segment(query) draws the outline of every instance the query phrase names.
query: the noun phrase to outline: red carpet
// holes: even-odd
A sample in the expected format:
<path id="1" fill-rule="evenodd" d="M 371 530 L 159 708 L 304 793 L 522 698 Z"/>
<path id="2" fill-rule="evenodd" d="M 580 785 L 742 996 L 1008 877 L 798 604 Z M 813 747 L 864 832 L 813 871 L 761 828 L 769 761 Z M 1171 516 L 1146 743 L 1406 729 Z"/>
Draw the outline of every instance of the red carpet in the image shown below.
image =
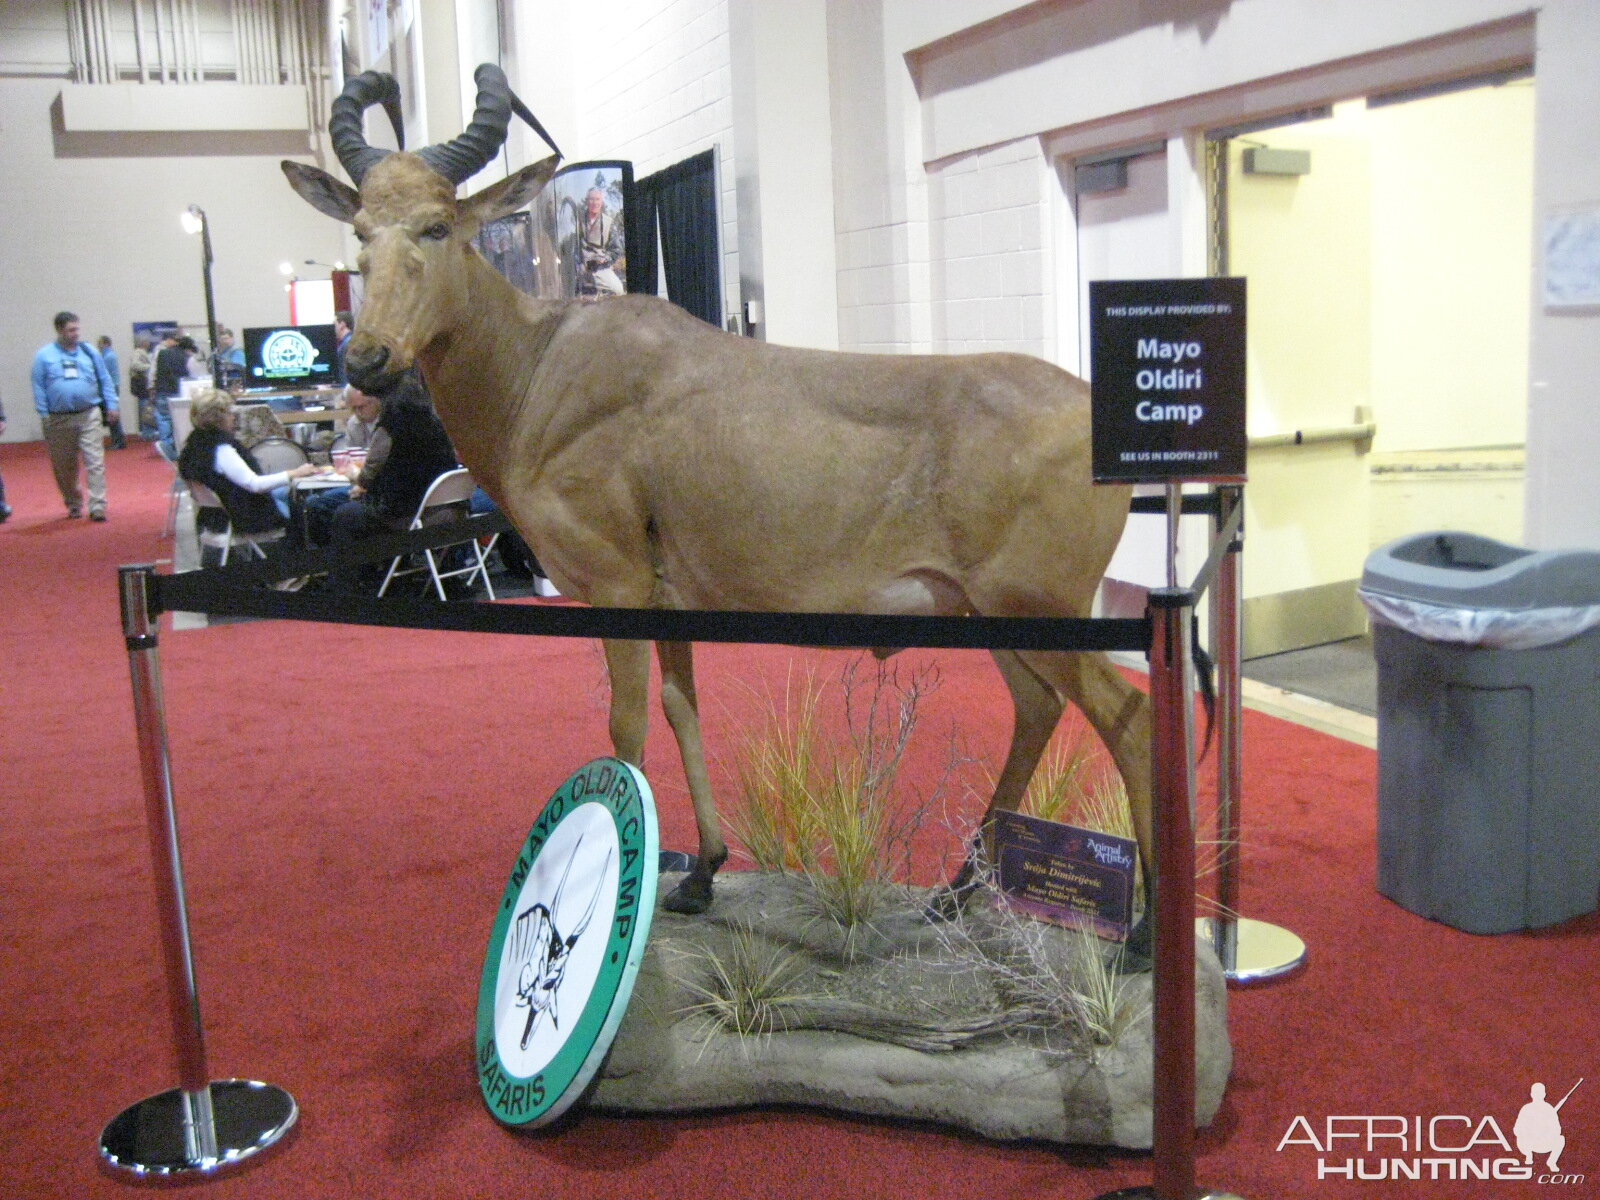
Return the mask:
<path id="1" fill-rule="evenodd" d="M 303 1108 L 294 1142 L 254 1169 L 204 1185 L 216 1197 L 684 1197 L 1086 1198 L 1151 1179 L 1148 1155 L 985 1142 L 933 1128 L 772 1109 L 657 1120 L 575 1113 L 550 1132 L 521 1136 L 498 1127 L 478 1100 L 470 1045 L 478 975 L 490 922 L 512 858 L 541 802 L 575 764 L 608 750 L 599 652 L 588 643 L 266 622 L 163 635 L 161 656 L 212 1077 L 249 1076 L 285 1086 Z M 1246 913 L 1300 933 L 1312 962 L 1297 977 L 1231 995 L 1235 1072 L 1218 1122 L 1200 1136 L 1199 1182 L 1259 1200 L 1367 1196 L 1462 1198 L 1593 1195 L 1600 1183 L 1600 920 L 1590 917 L 1539 933 L 1478 938 L 1421 919 L 1380 898 L 1374 889 L 1375 755 L 1258 714 L 1246 714 Z M 111 523 L 65 520 L 40 445 L 0 446 L 0 466 L 16 515 L 0 529 L 5 787 L 0 866 L 6 936 L 0 954 L 0 1197 L 125 1196 L 95 1165 L 100 1127 L 128 1103 L 176 1084 L 162 985 L 127 668 L 116 609 L 115 566 L 171 555 L 160 535 L 169 470 L 144 446 L 110 454 Z M 1010 708 L 985 656 L 940 652 L 943 685 L 924 706 L 911 782 L 929 788 L 951 753 L 946 735 L 959 718 L 963 748 L 994 761 L 1003 749 Z M 1535 1080 L 1556 1097 L 1587 1077 L 1560 1113 L 1568 1144 L 1560 1166 L 1583 1183 L 1426 1180 L 1465 1159 L 1521 1158 L 1500 1148 Z M 815 662 L 831 678 L 846 655 L 735 647 L 702 650 L 701 687 L 709 747 L 726 755 L 762 678 L 781 688 L 788 661 Z M 1352 1138 L 1319 1155 L 1329 1117 L 1465 1117 L 1436 1124 L 1438 1152 Z M 692 825 L 670 736 L 657 712 L 648 759 L 667 846 L 692 848 Z M 1391 1157 L 1444 1159 L 1420 1182 L 1346 1182 L 1347 1158 L 1374 1170 Z M 1318 1179 L 1318 1159 L 1342 1174 Z"/>

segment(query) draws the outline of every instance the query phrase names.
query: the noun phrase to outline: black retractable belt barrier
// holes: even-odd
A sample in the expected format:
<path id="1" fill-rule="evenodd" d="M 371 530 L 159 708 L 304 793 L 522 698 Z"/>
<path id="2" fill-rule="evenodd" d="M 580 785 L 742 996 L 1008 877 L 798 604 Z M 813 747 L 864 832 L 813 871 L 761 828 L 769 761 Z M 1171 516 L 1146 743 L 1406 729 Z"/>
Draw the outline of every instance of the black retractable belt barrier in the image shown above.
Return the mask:
<path id="1" fill-rule="evenodd" d="M 622 639 L 801 645 L 839 648 L 904 647 L 1079 651 L 1147 650 L 1150 626 L 1147 618 L 926 617 L 864 614 L 598 608 L 588 606 L 395 599 L 312 591 L 284 592 L 270 587 L 277 580 L 384 561 L 410 551 L 465 541 L 462 521 L 452 524 L 368 540 L 345 552 L 311 551 L 201 571 L 149 576 L 150 615 L 174 611 L 456 631 Z M 510 528 L 502 515 L 471 518 L 473 537 Z"/>
<path id="2" fill-rule="evenodd" d="M 124 630 L 132 666 L 153 863 L 162 913 L 171 1012 L 182 1071 L 181 1087 L 137 1103 L 111 1122 L 101 1136 L 101 1160 L 110 1169 L 140 1178 L 200 1178 L 242 1163 L 280 1140 L 297 1121 L 298 1105 L 281 1088 L 246 1080 L 210 1081 L 206 1076 L 203 1030 L 191 953 L 157 653 L 157 620 L 162 612 L 177 611 L 411 628 L 510 634 L 839 647 L 952 648 L 1052 651 L 1136 651 L 1151 654 L 1154 617 L 1112 619 L 900 616 L 857 614 L 594 608 L 574 605 L 426 601 L 275 589 L 276 582 L 379 562 L 417 550 L 451 545 L 509 529 L 503 514 L 490 514 L 425 529 L 369 539 L 340 551 L 304 551 L 213 569 L 162 576 L 150 565 L 124 566 L 119 574 Z M 1181 708 L 1182 671 L 1162 670 L 1160 687 L 1175 694 L 1156 700 L 1158 716 Z M 1182 1179 L 1180 1159 L 1192 1159 L 1192 1132 L 1187 1142 L 1157 1147 L 1157 1162 L 1171 1161 Z M 1184 1045 L 1163 1050 L 1174 1061 L 1193 1054 L 1191 1030 Z M 1182 726 L 1163 740 L 1157 727 L 1157 743 L 1168 748 L 1188 738 Z M 1168 1101 L 1168 1123 L 1185 1121 L 1183 1103 Z M 1175 812 L 1189 812 L 1187 795 L 1166 798 Z"/>

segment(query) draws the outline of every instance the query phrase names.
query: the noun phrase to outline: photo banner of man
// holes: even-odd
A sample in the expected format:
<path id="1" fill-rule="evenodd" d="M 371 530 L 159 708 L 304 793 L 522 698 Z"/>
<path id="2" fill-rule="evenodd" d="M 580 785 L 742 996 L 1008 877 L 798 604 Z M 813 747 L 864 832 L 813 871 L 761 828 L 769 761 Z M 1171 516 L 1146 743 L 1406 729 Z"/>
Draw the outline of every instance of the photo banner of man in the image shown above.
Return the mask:
<path id="1" fill-rule="evenodd" d="M 558 171 L 528 209 L 486 224 L 475 239 L 479 251 L 516 288 L 540 299 L 605 298 L 626 293 L 626 250 L 633 189 L 632 163 L 620 160 L 597 160 L 571 164 Z"/>

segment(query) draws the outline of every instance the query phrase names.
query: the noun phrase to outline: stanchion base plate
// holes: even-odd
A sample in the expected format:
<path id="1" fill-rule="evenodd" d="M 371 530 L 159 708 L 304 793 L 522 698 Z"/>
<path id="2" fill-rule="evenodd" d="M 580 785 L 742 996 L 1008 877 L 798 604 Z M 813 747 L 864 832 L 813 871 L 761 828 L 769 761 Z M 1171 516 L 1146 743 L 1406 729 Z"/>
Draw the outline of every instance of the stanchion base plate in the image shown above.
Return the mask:
<path id="1" fill-rule="evenodd" d="M 175 1089 L 151 1096 L 129 1107 L 107 1124 L 100 1139 L 101 1166 L 120 1176 L 153 1181 L 164 1180 L 175 1182 L 203 1178 L 241 1167 L 284 1137 L 297 1121 L 298 1109 L 293 1097 L 277 1086 L 249 1080 L 224 1080 L 209 1084 L 217 1146 L 217 1156 L 191 1159 L 185 1144 L 183 1090 Z"/>
<path id="2" fill-rule="evenodd" d="M 1153 1186 L 1138 1186 L 1101 1194 L 1094 1200 L 1161 1200 Z M 1243 1200 L 1236 1193 L 1208 1190 L 1198 1190 L 1193 1192 L 1190 1200 Z"/>
<path id="3" fill-rule="evenodd" d="M 1247 918 L 1237 918 L 1235 922 L 1235 952 L 1233 965 L 1223 964 L 1225 977 L 1231 983 L 1245 984 L 1270 980 L 1294 971 L 1305 963 L 1308 952 L 1304 941 L 1290 931 L 1269 923 Z M 1209 944 L 1215 945 L 1213 925 L 1214 917 L 1197 920 L 1198 934 Z"/>

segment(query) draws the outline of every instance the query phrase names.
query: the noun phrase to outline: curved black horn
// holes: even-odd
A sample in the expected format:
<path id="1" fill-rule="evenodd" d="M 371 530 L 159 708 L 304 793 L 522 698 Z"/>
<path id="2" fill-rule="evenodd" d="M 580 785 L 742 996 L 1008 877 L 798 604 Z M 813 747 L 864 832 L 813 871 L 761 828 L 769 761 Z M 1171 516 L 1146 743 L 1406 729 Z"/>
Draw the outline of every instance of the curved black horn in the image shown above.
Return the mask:
<path id="1" fill-rule="evenodd" d="M 487 165 L 504 144 L 513 110 L 514 97 L 504 74 L 498 66 L 484 63 L 477 68 L 473 78 L 478 90 L 474 118 L 464 133 L 446 143 L 426 147 L 416 152 L 433 169 L 457 185 Z"/>
<path id="2" fill-rule="evenodd" d="M 359 187 L 366 172 L 391 151 L 369 146 L 364 135 L 363 112 L 374 103 L 382 104 L 390 120 L 400 147 L 404 149 L 404 133 L 398 84 L 392 75 L 370 70 L 349 79 L 340 95 L 332 103 L 328 129 L 333 149 L 354 183 Z"/>

